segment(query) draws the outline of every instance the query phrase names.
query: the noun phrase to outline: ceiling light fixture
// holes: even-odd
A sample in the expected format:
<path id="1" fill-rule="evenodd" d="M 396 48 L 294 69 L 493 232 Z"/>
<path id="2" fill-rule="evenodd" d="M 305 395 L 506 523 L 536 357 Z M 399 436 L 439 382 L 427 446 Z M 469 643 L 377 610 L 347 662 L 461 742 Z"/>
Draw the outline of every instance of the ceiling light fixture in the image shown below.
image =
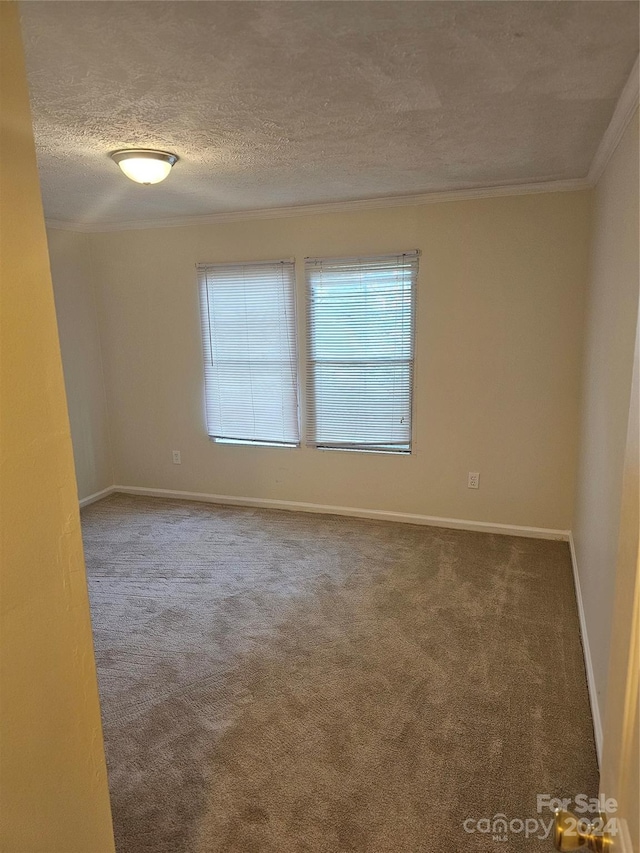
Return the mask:
<path id="1" fill-rule="evenodd" d="M 119 166 L 123 173 L 132 180 L 138 183 L 146 185 L 159 183 L 167 177 L 172 167 L 179 159 L 176 155 L 169 152 L 146 149 L 127 149 L 113 152 L 109 155 Z"/>

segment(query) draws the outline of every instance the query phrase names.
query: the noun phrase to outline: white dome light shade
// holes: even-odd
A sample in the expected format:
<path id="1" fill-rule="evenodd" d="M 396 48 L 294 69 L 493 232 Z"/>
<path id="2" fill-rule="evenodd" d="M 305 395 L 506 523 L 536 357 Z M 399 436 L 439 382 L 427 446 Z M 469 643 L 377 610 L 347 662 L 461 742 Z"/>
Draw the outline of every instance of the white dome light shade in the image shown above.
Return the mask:
<path id="1" fill-rule="evenodd" d="M 168 152 L 142 149 L 130 149 L 113 152 L 110 156 L 119 166 L 125 175 L 135 182 L 147 185 L 159 183 L 167 177 L 178 157 L 174 154 Z"/>

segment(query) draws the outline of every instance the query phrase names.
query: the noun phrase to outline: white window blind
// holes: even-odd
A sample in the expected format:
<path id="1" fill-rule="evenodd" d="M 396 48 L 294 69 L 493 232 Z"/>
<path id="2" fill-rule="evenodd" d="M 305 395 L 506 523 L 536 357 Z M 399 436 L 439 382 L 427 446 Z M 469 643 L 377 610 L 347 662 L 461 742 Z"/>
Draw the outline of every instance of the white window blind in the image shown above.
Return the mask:
<path id="1" fill-rule="evenodd" d="M 295 306 L 295 277 L 293 260 L 240 264 L 201 264 L 197 266 L 200 289 L 207 425 L 209 435 L 217 441 L 225 442 L 295 446 L 299 443 Z"/>
<path id="2" fill-rule="evenodd" d="M 411 437 L 415 295 L 418 266 L 418 251 L 388 256 L 339 259 L 306 259 L 308 337 L 307 394 L 308 444 L 316 447 L 409 453 L 411 449 Z"/>

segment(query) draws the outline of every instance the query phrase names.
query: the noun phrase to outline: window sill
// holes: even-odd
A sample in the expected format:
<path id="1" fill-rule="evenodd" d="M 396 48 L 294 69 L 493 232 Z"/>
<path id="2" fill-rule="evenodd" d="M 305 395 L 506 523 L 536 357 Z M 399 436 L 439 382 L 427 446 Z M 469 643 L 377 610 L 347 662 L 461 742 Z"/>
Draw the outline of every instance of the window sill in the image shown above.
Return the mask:
<path id="1" fill-rule="evenodd" d="M 378 449 L 355 448 L 320 446 L 312 446 L 308 448 L 322 451 L 352 453 L 363 453 L 377 455 L 385 455 L 399 457 L 410 457 L 415 452 L 412 450 L 400 450 Z"/>
<path id="2" fill-rule="evenodd" d="M 222 439 L 211 436 L 209 436 L 209 440 L 215 444 L 226 446 L 261 447 L 291 449 L 300 449 L 300 444 L 274 442 L 256 441 L 237 439 Z"/>

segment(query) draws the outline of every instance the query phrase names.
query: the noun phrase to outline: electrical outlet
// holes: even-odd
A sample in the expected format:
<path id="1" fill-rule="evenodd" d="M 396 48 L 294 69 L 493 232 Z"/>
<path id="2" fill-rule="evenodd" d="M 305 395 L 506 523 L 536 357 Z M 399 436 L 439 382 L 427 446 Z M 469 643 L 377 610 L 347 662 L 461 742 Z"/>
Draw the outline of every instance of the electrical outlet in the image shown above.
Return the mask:
<path id="1" fill-rule="evenodd" d="M 468 472 L 468 489 L 479 489 L 479 472 Z"/>
<path id="2" fill-rule="evenodd" d="M 172 453 L 172 459 L 174 464 L 181 464 L 181 452 L 178 450 L 173 450 Z"/>

